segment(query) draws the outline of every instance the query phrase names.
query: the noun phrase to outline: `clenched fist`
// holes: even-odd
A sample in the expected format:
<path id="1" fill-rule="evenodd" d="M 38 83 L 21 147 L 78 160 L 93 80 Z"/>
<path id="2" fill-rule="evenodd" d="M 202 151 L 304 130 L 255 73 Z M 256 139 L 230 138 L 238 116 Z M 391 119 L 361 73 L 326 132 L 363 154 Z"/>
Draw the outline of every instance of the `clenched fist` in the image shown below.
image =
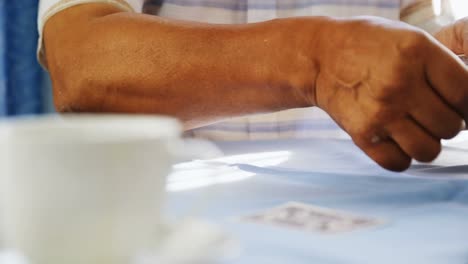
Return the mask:
<path id="1" fill-rule="evenodd" d="M 409 167 L 412 159 L 424 162 L 429 162 L 436 158 L 441 149 L 440 139 L 450 139 L 459 133 L 468 117 L 468 71 L 465 65 L 447 48 L 430 35 L 408 25 L 375 18 L 358 18 L 351 20 L 338 20 L 326 37 L 330 40 L 321 42 L 319 61 L 320 68 L 315 87 L 315 99 L 317 106 L 325 110 L 353 139 L 356 144 L 369 156 L 383 167 L 391 170 L 400 171 Z"/>

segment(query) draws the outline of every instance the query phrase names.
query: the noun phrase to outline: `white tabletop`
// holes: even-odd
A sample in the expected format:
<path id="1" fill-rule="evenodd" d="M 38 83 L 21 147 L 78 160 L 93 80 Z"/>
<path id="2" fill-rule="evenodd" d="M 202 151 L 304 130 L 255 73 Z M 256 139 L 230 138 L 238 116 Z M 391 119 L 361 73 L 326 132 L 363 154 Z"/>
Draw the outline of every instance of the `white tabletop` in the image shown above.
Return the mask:
<path id="1" fill-rule="evenodd" d="M 466 264 L 468 260 L 468 136 L 465 134 L 446 144 L 441 157 L 431 164 L 415 164 L 405 173 L 392 173 L 378 167 L 347 139 L 318 139 L 217 143 L 227 156 L 218 159 L 196 161 L 178 164 L 169 180 L 168 214 L 176 218 L 192 215 L 213 221 L 218 224 L 238 240 L 243 250 L 239 257 L 224 262 L 249 264 L 268 263 L 354 263 L 358 264 L 369 263 L 423 263 Z M 257 224 L 239 220 L 244 216 L 283 204 L 290 200 L 384 220 L 385 224 L 376 228 L 367 228 L 339 234 L 322 234 L 263 224 Z"/>

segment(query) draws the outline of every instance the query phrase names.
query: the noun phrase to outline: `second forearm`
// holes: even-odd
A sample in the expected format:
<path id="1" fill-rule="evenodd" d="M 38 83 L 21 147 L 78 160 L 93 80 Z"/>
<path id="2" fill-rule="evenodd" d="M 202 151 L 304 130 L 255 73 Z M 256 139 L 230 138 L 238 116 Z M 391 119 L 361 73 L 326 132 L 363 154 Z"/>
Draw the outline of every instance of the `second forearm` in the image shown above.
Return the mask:
<path id="1" fill-rule="evenodd" d="M 468 49 L 468 44 L 465 40 L 468 36 L 468 17 L 457 21 L 453 23 L 442 28 L 434 34 L 435 38 L 441 42 L 444 45 L 450 49 L 456 54 L 464 54 Z"/>

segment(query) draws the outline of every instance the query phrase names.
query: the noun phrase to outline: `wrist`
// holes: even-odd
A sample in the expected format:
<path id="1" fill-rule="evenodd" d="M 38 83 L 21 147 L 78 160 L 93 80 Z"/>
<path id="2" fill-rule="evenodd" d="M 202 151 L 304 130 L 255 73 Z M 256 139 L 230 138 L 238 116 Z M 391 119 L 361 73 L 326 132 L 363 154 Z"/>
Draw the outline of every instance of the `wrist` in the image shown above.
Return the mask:
<path id="1" fill-rule="evenodd" d="M 271 51 L 274 56 L 275 61 L 270 63 L 274 66 L 271 73 L 277 85 L 285 85 L 292 89 L 297 98 L 300 107 L 316 106 L 316 82 L 320 69 L 320 62 L 319 57 L 322 50 L 323 32 L 326 27 L 329 19 L 324 17 L 315 17 L 313 18 L 295 18 L 279 19 L 270 21 L 270 30 L 276 38 Z"/>

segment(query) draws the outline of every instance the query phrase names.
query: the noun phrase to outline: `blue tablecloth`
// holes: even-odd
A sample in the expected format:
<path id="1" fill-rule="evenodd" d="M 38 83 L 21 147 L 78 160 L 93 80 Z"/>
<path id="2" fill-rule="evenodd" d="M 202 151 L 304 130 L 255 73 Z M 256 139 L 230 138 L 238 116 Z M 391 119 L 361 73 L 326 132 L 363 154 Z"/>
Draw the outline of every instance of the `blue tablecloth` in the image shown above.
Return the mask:
<path id="1" fill-rule="evenodd" d="M 174 172 L 169 179 L 168 213 L 175 218 L 190 214 L 210 220 L 218 224 L 238 240 L 242 248 L 240 256 L 225 262 L 245 264 L 346 263 L 350 264 L 381 263 L 468 264 L 468 138 L 466 134 L 445 145 L 442 156 L 431 164 L 415 164 L 405 173 L 393 173 L 381 169 L 362 153 L 349 139 L 322 139 L 234 142 L 217 143 L 227 156 L 212 160 L 200 160 L 176 165 Z M 240 221 L 241 217 L 283 204 L 289 201 L 296 201 L 350 212 L 355 214 L 383 219 L 387 222 L 382 226 L 338 234 L 322 234 Z"/>

